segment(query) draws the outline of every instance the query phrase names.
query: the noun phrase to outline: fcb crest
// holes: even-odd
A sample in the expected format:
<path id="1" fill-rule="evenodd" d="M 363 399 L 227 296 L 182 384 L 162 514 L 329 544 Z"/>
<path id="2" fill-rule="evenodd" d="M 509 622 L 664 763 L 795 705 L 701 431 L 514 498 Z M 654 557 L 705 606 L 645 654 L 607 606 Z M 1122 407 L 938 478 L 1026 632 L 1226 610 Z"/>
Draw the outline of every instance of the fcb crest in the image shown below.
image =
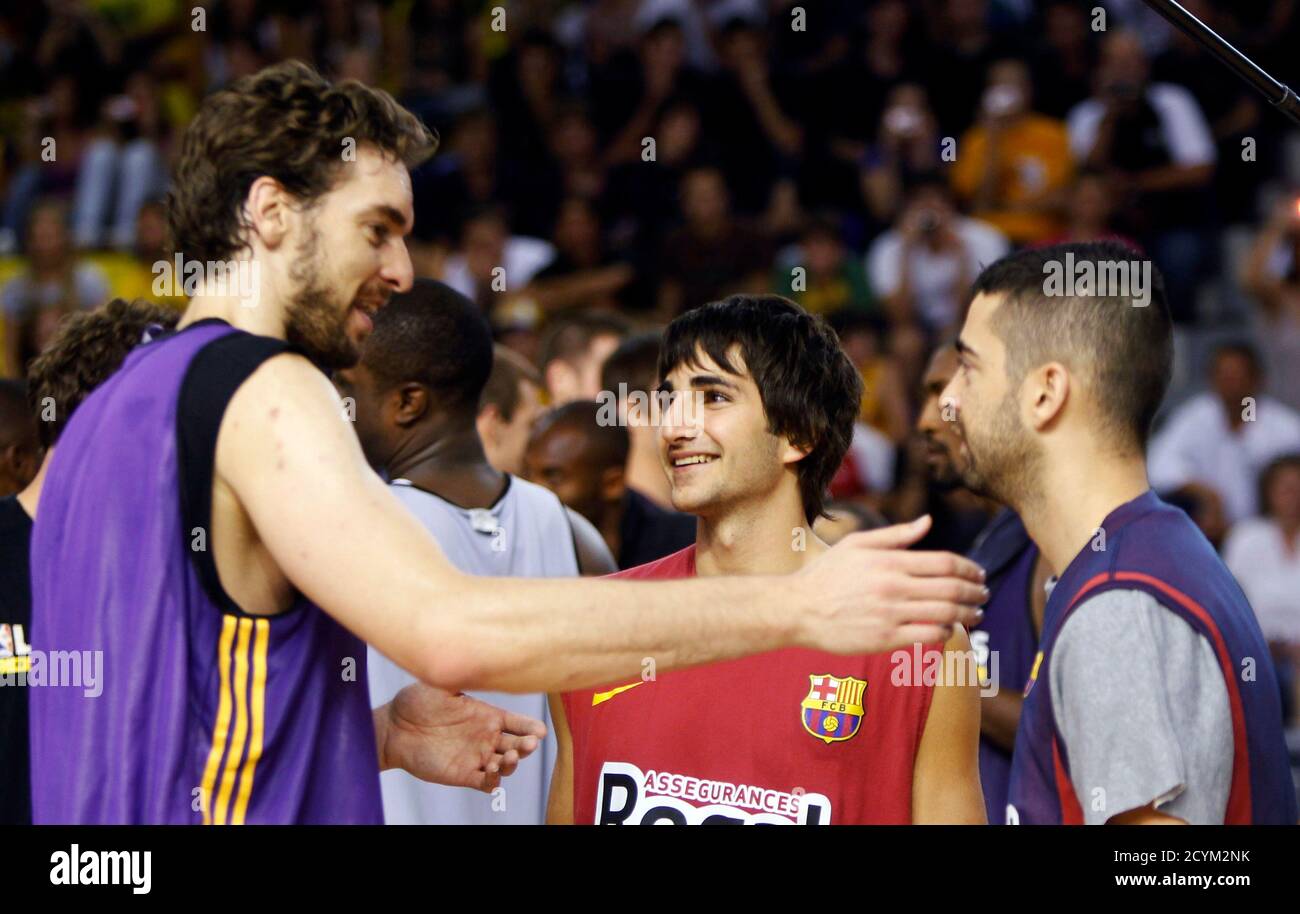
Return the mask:
<path id="1" fill-rule="evenodd" d="M 865 712 L 865 695 L 868 682 L 850 677 L 841 678 L 828 674 L 810 675 L 810 691 L 801 703 L 802 724 L 806 731 L 827 743 L 847 740 L 856 735 Z"/>

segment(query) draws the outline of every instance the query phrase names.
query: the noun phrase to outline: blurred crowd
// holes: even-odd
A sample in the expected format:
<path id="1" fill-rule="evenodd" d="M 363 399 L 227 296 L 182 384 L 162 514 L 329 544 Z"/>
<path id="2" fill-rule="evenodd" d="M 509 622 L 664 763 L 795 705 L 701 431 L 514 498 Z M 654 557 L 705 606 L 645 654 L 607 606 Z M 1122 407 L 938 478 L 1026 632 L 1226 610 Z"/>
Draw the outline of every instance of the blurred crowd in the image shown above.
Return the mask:
<path id="1" fill-rule="evenodd" d="M 1300 137 L 1278 113 L 1137 0 L 544 0 L 230 0 L 198 6 L 173 0 L 43 0 L 0 11 L 0 282 L 4 374 L 17 378 L 64 314 L 119 296 L 183 303 L 154 288 L 154 264 L 169 257 L 162 200 L 178 138 L 204 95 L 277 59 L 304 58 L 328 75 L 382 85 L 440 133 L 441 151 L 412 174 L 417 224 L 409 244 L 418 275 L 438 277 L 482 305 L 501 345 L 479 426 L 495 464 L 549 481 L 619 546 L 668 504 L 652 438 L 636 427 L 615 447 L 577 440 L 525 454 L 531 422 L 547 408 L 613 391 L 652 389 L 658 327 L 683 310 L 737 291 L 775 291 L 830 319 L 866 381 L 858 434 L 832 489 L 838 512 L 826 535 L 931 510 L 935 545 L 964 550 L 987 518 L 987 505 L 930 472 L 942 429 L 925 420 L 932 352 L 955 333 L 978 268 L 1019 246 L 1116 237 L 1161 267 L 1177 325 L 1177 376 L 1151 448 L 1152 484 L 1191 513 L 1242 582 L 1289 676 L 1300 649 Z M 1297 0 L 1184 0 L 1182 4 L 1284 81 L 1297 81 L 1289 51 L 1300 37 Z"/>

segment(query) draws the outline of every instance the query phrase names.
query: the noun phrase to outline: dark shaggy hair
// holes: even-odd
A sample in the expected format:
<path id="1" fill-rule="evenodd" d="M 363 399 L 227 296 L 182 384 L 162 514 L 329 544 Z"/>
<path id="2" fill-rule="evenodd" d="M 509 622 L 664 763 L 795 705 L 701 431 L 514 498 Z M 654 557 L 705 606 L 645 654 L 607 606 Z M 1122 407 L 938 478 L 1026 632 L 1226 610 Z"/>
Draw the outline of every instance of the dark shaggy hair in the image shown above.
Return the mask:
<path id="1" fill-rule="evenodd" d="M 181 314 L 173 308 L 142 300 L 128 301 L 118 298 L 90 312 L 79 312 L 64 318 L 50 343 L 30 364 L 28 371 L 28 400 L 33 414 L 40 419 L 37 426 L 42 445 L 48 448 L 55 444 L 75 410 L 95 389 L 117 370 L 130 352 L 142 342 L 146 331 L 154 328 L 160 331 L 174 328 Z"/>
<path id="2" fill-rule="evenodd" d="M 972 293 L 1004 296 L 992 319 L 992 328 L 1005 345 L 1007 377 L 1017 386 L 1029 370 L 1050 361 L 1060 361 L 1091 389 L 1117 442 L 1130 449 L 1144 450 L 1153 420 L 1169 384 L 1173 358 L 1172 323 L 1161 274 L 1152 263 L 1150 301 L 1146 306 L 1135 306 L 1132 296 L 1048 294 L 1047 276 L 1062 269 L 1071 254 L 1076 265 L 1091 261 L 1099 278 L 1106 263 L 1147 262 L 1147 258 L 1122 243 L 1109 241 L 1055 245 L 1013 253 L 987 266 L 975 281 Z"/>
<path id="3" fill-rule="evenodd" d="M 301 61 L 285 61 L 261 70 L 206 98 L 185 132 L 166 206 L 172 247 L 192 260 L 227 261 L 247 242 L 243 206 L 253 181 L 264 175 L 272 177 L 306 206 L 333 188 L 342 166 L 345 139 L 374 146 L 412 168 L 434 153 L 438 141 L 423 123 L 386 93 L 351 79 L 334 85 Z"/>
<path id="4" fill-rule="evenodd" d="M 493 347 L 490 328 L 479 306 L 444 283 L 429 279 L 417 279 L 408 292 L 396 294 L 375 314 L 373 331 L 364 345 L 362 361 L 385 391 L 410 381 L 422 384 L 434 392 L 436 406 L 454 415 L 474 415 L 493 365 Z"/>
<path id="5" fill-rule="evenodd" d="M 794 446 L 808 449 L 807 455 L 795 465 L 807 523 L 825 515 L 826 491 L 849 446 L 862 395 L 862 379 L 827 323 L 788 299 L 775 295 L 735 295 L 690 311 L 673 320 L 665 331 L 658 369 L 661 381 L 679 365 L 698 366 L 701 351 L 725 371 L 739 376 L 741 368 L 732 361 L 730 351 L 734 345 L 759 390 L 770 433 L 786 437 Z"/>

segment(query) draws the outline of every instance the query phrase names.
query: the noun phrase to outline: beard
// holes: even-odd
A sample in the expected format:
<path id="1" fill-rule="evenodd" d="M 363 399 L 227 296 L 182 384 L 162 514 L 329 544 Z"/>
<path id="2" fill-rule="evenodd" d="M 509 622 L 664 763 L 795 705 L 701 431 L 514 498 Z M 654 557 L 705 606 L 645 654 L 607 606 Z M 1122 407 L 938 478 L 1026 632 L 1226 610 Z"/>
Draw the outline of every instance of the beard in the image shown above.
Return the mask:
<path id="1" fill-rule="evenodd" d="M 1019 421 L 1014 395 L 1007 393 L 988 420 L 979 424 L 973 433 L 960 416 L 958 421 L 966 451 L 966 462 L 960 473 L 962 484 L 973 492 L 1013 507 L 1023 504 L 1033 494 L 1042 457 L 1041 450 Z"/>
<path id="2" fill-rule="evenodd" d="M 360 358 L 360 346 L 347 333 L 347 322 L 350 309 L 321 278 L 324 273 L 324 258 L 314 221 L 309 219 L 305 222 L 307 234 L 290 268 L 289 275 L 297 290 L 290 299 L 286 317 L 286 340 L 299 349 L 314 363 L 327 372 L 354 366 Z"/>

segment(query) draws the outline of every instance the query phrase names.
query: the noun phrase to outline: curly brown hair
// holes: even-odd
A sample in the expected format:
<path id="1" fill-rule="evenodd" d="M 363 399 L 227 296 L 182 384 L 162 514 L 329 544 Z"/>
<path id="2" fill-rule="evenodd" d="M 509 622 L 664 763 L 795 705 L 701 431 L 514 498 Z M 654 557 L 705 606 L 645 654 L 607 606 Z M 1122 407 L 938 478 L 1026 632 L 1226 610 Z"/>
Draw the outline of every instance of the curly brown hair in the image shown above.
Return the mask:
<path id="1" fill-rule="evenodd" d="M 30 363 L 27 376 L 27 397 L 33 414 L 41 420 L 37 424 L 41 444 L 47 448 L 55 444 L 71 416 L 90 393 L 116 371 L 133 348 L 141 343 L 146 330 L 155 324 L 163 330 L 175 327 L 180 315 L 174 308 L 142 300 L 128 301 L 118 298 L 92 311 L 75 313 L 64 319 L 46 349 Z"/>
<path id="2" fill-rule="evenodd" d="M 390 94 L 351 79 L 335 85 L 304 63 L 292 60 L 269 66 L 208 97 L 186 130 L 166 207 L 172 248 L 197 261 L 228 261 L 246 242 L 243 206 L 250 187 L 259 176 L 270 176 L 306 206 L 332 188 L 342 165 L 346 140 L 372 145 L 411 168 L 428 158 L 437 149 L 437 138 L 418 117 L 397 103 Z"/>

